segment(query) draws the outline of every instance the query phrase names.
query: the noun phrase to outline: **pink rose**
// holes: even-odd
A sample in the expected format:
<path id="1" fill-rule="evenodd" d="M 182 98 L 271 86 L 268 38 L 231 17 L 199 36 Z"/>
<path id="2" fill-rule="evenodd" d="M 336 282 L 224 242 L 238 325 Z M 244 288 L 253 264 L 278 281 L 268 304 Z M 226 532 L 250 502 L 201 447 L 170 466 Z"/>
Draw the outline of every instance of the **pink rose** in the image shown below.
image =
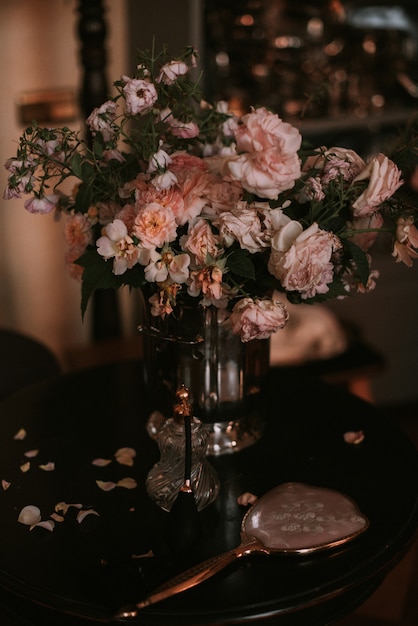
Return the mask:
<path id="1" fill-rule="evenodd" d="M 260 299 L 244 298 L 236 303 L 231 314 L 230 319 L 234 333 L 240 335 L 241 341 L 246 342 L 255 339 L 267 339 L 274 333 L 285 326 L 288 320 L 289 315 L 287 309 L 282 303 L 268 299 Z"/>
<path id="2" fill-rule="evenodd" d="M 283 288 L 288 291 L 298 291 L 303 299 L 311 298 L 318 294 L 323 294 L 329 291 L 328 284 L 333 281 L 333 266 L 331 258 L 333 252 L 341 247 L 341 243 L 337 237 L 330 232 L 319 229 L 318 224 L 314 223 L 307 229 L 299 234 L 297 229 L 295 229 L 296 238 L 287 250 L 278 251 L 273 248 L 268 265 L 269 271 L 280 281 Z"/>
<path id="3" fill-rule="evenodd" d="M 244 116 L 235 133 L 237 144 L 238 157 L 229 159 L 228 166 L 232 178 L 240 181 L 246 190 L 260 197 L 271 199 L 276 199 L 279 193 L 293 187 L 295 181 L 301 174 L 298 152 L 301 145 L 301 136 L 298 130 L 290 124 L 284 122 L 276 115 L 261 107 Z"/>
<path id="4" fill-rule="evenodd" d="M 362 172 L 353 180 L 353 184 L 365 180 L 369 180 L 368 186 L 353 204 L 354 216 L 359 217 L 375 212 L 378 207 L 386 200 L 391 197 L 394 193 L 403 183 L 401 179 L 401 172 L 397 167 L 394 162 L 381 153 L 380 153 L 370 161 Z"/>

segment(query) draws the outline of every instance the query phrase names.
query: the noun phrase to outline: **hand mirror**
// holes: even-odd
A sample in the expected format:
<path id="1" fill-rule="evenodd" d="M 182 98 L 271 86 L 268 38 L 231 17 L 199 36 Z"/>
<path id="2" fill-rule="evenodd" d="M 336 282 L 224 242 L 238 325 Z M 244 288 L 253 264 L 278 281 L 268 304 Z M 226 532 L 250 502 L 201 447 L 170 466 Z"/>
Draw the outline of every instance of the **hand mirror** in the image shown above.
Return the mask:
<path id="1" fill-rule="evenodd" d="M 353 539 L 368 528 L 369 522 L 352 500 L 340 492 L 325 488 L 307 485 L 302 483 L 285 483 L 274 488 L 258 499 L 245 515 L 241 525 L 241 541 L 238 547 L 209 559 L 193 567 L 173 578 L 157 589 L 143 601 L 131 607 L 122 608 L 117 614 L 116 618 L 129 618 L 136 617 L 138 610 L 191 588 L 208 579 L 236 559 L 255 553 L 267 554 L 278 553 L 287 553 L 308 554 L 337 547 Z"/>

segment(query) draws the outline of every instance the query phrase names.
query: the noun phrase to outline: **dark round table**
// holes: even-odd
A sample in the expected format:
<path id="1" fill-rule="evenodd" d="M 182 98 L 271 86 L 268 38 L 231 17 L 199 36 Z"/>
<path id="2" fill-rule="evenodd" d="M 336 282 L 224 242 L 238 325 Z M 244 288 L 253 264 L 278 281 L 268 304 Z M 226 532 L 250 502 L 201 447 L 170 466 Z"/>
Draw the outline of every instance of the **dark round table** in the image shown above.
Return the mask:
<path id="1" fill-rule="evenodd" d="M 0 542 L 0 601 L 4 611 L 16 617 L 16 624 L 86 626 L 115 623 L 114 616 L 120 607 L 143 599 L 146 595 L 185 566 L 172 549 L 169 539 L 169 515 L 158 509 L 146 494 L 145 481 L 148 471 L 159 458 L 158 448 L 144 428 L 156 401 L 152 390 L 144 386 L 140 361 L 123 361 L 50 378 L 14 394 L 1 402 L 0 477 L 4 482 L 0 500 L 2 538 Z M 308 376 L 302 376 L 272 368 L 265 382 L 259 408 L 266 424 L 262 440 L 238 453 L 210 458 L 222 481 L 218 500 L 200 513 L 204 535 L 189 555 L 189 565 L 239 545 L 240 525 L 246 509 L 237 503 L 237 497 L 246 491 L 259 495 L 284 482 L 300 482 L 335 489 L 352 498 L 371 523 L 366 532 L 340 548 L 308 555 L 256 555 L 237 561 L 203 584 L 141 611 L 133 623 L 152 626 L 263 623 L 281 626 L 326 626 L 344 617 L 364 601 L 410 548 L 418 523 L 418 454 L 407 437 L 372 406 L 338 388 Z M 80 523 L 76 519 L 79 508 L 71 506 L 62 521 L 56 521 L 53 532 L 39 526 L 31 530 L 16 520 L 25 505 L 36 505 L 41 511 L 42 519 L 47 520 L 61 502 L 95 510 Z M 136 489 L 116 488 L 104 492 L 95 481 L 119 481 L 127 476 L 136 479 Z M 113 456 L 117 449 L 130 446 L 137 452 L 132 467 L 118 463 Z M 359 445 L 345 443 L 344 432 L 363 430 L 365 438 Z M 112 461 L 102 467 L 91 462 L 98 458 Z M 14 437 L 22 428 L 27 432 L 23 440 Z M 49 462 L 56 468 L 46 471 Z"/>

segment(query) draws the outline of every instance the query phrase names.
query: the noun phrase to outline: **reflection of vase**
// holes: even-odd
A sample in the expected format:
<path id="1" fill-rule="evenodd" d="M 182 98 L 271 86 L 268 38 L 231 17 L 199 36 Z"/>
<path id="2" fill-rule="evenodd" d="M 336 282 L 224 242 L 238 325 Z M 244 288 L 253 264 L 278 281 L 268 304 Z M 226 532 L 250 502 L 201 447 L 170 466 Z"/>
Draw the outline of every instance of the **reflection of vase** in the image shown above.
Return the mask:
<path id="1" fill-rule="evenodd" d="M 148 311 L 141 328 L 144 341 L 144 364 L 146 381 L 152 390 L 156 410 L 148 425 L 150 433 L 155 435 L 163 420 L 171 415 L 175 391 L 182 383 L 189 389 L 194 415 L 200 419 L 210 431 L 208 454 L 217 455 L 238 451 L 256 442 L 262 434 L 262 421 L 257 409 L 257 400 L 263 375 L 267 373 L 269 364 L 269 340 L 255 340 L 245 344 L 232 332 L 224 310 L 213 307 L 204 308 L 193 305 L 177 305 L 175 311 L 164 319 L 151 316 Z"/>

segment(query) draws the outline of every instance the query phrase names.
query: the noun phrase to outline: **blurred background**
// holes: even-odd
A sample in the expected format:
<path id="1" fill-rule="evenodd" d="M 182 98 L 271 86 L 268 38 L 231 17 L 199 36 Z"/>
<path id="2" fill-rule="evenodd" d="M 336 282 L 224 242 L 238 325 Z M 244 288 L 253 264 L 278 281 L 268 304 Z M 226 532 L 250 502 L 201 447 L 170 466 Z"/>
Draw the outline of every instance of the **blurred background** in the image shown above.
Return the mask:
<path id="1" fill-rule="evenodd" d="M 158 48 L 166 43 L 174 53 L 189 44 L 199 49 L 207 98 L 228 100 L 232 109 L 240 113 L 252 105 L 264 105 L 278 112 L 282 118 L 298 126 L 304 136 L 318 145 L 351 147 L 365 158 L 382 148 L 418 111 L 418 6 L 415 0 L 392 2 L 381 0 L 300 0 L 118 0 L 0 0 L 0 75 L 1 79 L 0 122 L 0 163 L 15 154 L 17 138 L 34 117 L 46 126 L 69 126 L 82 129 L 85 116 L 80 101 L 86 67 L 85 43 L 97 37 L 94 24 L 101 24 L 103 42 L 87 53 L 110 87 L 115 79 L 134 70 L 136 48 L 151 47 L 154 36 Z M 68 276 L 64 265 L 65 246 L 61 226 L 51 215 L 33 216 L 24 210 L 22 200 L 2 200 L 8 172 L 0 167 L 0 327 L 16 329 L 42 341 L 64 361 L 71 352 L 98 340 L 91 306 L 82 323 L 80 311 L 80 285 Z M 387 241 L 374 251 L 374 267 L 382 272 L 374 292 L 348 300 L 332 302 L 326 307 L 345 323 L 354 324 L 362 336 L 382 356 L 383 365 L 370 379 L 371 399 L 381 406 L 418 402 L 418 262 L 411 269 L 394 262 Z M 136 337 L 135 294 L 117 293 L 118 321 L 110 336 Z"/>

